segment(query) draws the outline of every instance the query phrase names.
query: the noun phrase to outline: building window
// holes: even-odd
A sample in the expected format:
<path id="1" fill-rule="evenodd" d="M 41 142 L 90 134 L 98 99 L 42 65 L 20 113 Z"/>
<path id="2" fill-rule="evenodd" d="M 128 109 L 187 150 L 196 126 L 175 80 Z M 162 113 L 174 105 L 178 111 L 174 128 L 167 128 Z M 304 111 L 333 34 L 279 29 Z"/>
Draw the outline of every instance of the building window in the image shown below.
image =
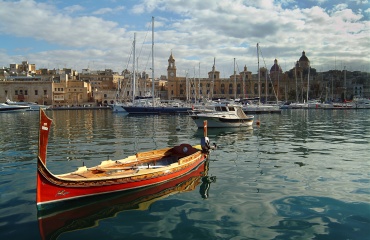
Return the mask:
<path id="1" fill-rule="evenodd" d="M 25 90 L 24 95 L 28 95 L 28 90 Z"/>
<path id="2" fill-rule="evenodd" d="M 57 88 L 55 88 L 55 91 L 57 91 Z M 59 92 L 59 89 L 58 90 Z"/>
<path id="3" fill-rule="evenodd" d="M 35 90 L 35 95 L 38 95 L 38 90 Z"/>
<path id="4" fill-rule="evenodd" d="M 44 90 L 44 95 L 47 95 L 47 90 Z"/>
<path id="5" fill-rule="evenodd" d="M 232 94 L 233 92 L 233 85 L 231 84 L 229 84 L 229 94 Z"/>
<path id="6" fill-rule="evenodd" d="M 18 90 L 15 90 L 15 95 L 18 95 Z"/>
<path id="7" fill-rule="evenodd" d="M 272 94 L 272 84 L 270 82 L 269 86 L 269 90 L 268 88 L 269 94 Z"/>
<path id="8" fill-rule="evenodd" d="M 23 90 L 20 90 L 19 93 L 21 95 L 23 95 Z"/>
<path id="9" fill-rule="evenodd" d="M 8 92 L 9 91 L 5 90 L 5 94 L 7 97 Z"/>
<path id="10" fill-rule="evenodd" d="M 258 85 L 256 82 L 254 85 L 254 94 L 258 94 Z"/>

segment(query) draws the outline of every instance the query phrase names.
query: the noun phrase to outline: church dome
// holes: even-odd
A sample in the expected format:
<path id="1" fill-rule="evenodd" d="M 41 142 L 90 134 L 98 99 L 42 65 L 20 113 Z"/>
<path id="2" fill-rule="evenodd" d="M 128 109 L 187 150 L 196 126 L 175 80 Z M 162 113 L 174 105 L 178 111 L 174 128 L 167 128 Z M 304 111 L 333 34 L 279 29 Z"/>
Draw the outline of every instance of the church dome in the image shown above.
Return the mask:
<path id="1" fill-rule="evenodd" d="M 274 61 L 274 65 L 270 68 L 270 72 L 277 72 L 281 70 L 279 64 L 278 66 L 278 62 L 276 58 Z"/>
<path id="2" fill-rule="evenodd" d="M 308 58 L 306 57 L 305 52 L 304 50 L 302 53 L 302 55 L 299 60 L 299 64 L 301 68 L 306 69 L 310 66 L 310 62 Z"/>
<path id="3" fill-rule="evenodd" d="M 303 50 L 302 55 L 299 60 L 299 62 L 304 62 L 302 61 L 309 62 L 309 60 L 305 54 L 305 50 L 304 52 Z"/>

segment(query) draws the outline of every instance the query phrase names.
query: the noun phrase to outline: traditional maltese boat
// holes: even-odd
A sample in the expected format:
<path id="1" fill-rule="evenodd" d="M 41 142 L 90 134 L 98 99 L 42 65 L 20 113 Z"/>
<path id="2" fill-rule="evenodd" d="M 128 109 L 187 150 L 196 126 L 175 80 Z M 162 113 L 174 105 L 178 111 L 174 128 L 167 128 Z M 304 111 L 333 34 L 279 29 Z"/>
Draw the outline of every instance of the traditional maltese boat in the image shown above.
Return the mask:
<path id="1" fill-rule="evenodd" d="M 116 217 L 118 213 L 121 213 L 130 210 L 146 211 L 155 202 L 163 199 L 171 195 L 194 191 L 199 186 L 199 199 L 208 196 L 208 191 L 210 187 L 210 178 L 215 179 L 215 176 L 208 176 L 208 168 L 209 162 L 207 159 L 197 167 L 181 177 L 159 184 L 131 191 L 125 191 L 117 193 L 106 194 L 92 198 L 77 199 L 76 201 L 69 201 L 66 205 L 44 211 L 38 211 L 38 219 L 40 234 L 43 239 L 56 239 L 65 233 L 98 226 L 100 221 L 104 219 Z M 126 221 L 131 221 L 131 214 L 127 213 Z M 120 238 L 126 238 L 122 234 Z"/>
<path id="2" fill-rule="evenodd" d="M 182 176 L 186 174 L 201 164 L 207 159 L 210 148 L 209 140 L 207 136 L 207 122 L 204 122 L 204 136 L 201 140 L 201 145 L 193 146 L 187 144 L 183 144 L 170 148 L 141 152 L 123 159 L 117 160 L 103 160 L 100 165 L 88 168 L 85 166 L 79 167 L 76 171 L 68 173 L 56 175 L 52 174 L 48 169 L 46 165 L 48 138 L 52 120 L 48 117 L 43 109 L 40 110 L 39 141 L 37 167 L 37 206 L 38 210 L 43 210 L 63 201 L 115 192 L 131 190 L 163 183 Z"/>

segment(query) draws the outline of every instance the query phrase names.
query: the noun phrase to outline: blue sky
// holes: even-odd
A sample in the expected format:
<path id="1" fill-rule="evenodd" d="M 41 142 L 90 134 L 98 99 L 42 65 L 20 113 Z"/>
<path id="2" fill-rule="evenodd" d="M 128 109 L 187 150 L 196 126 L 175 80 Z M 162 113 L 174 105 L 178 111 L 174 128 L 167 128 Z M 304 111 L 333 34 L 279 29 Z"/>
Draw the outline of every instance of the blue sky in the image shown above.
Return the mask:
<path id="1" fill-rule="evenodd" d="M 242 71 L 244 65 L 255 74 L 257 69 L 256 42 L 260 44 L 263 56 L 260 56 L 260 66 L 272 67 L 275 57 L 284 71 L 291 69 L 304 50 L 313 67 L 320 71 L 345 68 L 351 71 L 357 70 L 370 72 L 370 0 L 308 0 L 304 1 L 296 0 L 174 0 L 170 1 L 164 0 L 37 0 L 6 1 L 0 0 L 0 67 L 24 61 L 35 64 L 37 68 L 64 68 L 102 70 L 109 68 L 115 71 L 121 71 L 126 68 L 132 69 L 132 43 L 136 32 L 136 53 L 138 70 L 150 72 L 151 62 L 151 19 L 155 17 L 154 32 L 154 40 L 155 76 L 165 75 L 171 51 L 176 61 L 178 76 L 197 76 L 206 77 L 216 59 L 216 70 L 221 71 L 221 77 L 229 77 L 233 72 L 235 57 L 237 72 Z"/>

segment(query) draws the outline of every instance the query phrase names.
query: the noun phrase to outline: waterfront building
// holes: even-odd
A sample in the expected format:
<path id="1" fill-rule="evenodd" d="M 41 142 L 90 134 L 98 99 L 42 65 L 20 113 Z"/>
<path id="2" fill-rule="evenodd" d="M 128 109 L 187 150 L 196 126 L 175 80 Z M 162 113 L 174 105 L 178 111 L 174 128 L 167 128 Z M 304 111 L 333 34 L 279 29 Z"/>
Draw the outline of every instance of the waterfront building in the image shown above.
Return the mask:
<path id="1" fill-rule="evenodd" d="M 0 101 L 5 102 L 7 98 L 13 101 L 32 102 L 40 104 L 48 105 L 52 104 L 52 81 L 46 81 L 42 80 L 40 76 L 8 76 L 5 81 L 0 81 Z"/>
<path id="2" fill-rule="evenodd" d="M 255 98 L 260 96 L 262 102 L 288 101 L 306 101 L 308 91 L 308 99 L 335 100 L 351 99 L 355 97 L 370 97 L 370 78 L 367 72 L 340 70 L 331 70 L 319 73 L 312 67 L 305 51 L 291 69 L 284 72 L 276 58 L 271 67 L 260 67 L 260 80 L 257 73 L 249 72 L 246 64 L 241 72 L 235 72 L 227 78 L 222 78 L 214 63 L 205 78 L 194 76 L 179 76 L 175 58 L 171 52 L 168 61 L 167 74 L 153 80 L 145 71 L 136 73 L 135 96 L 143 97 L 152 95 L 152 86 L 154 82 L 154 96 L 159 97 L 163 100 L 171 100 L 178 99 L 190 101 L 199 101 L 205 99 L 230 99 Z M 35 65 L 24 61 L 20 64 L 10 64 L 8 68 L 0 68 L 0 102 L 4 102 L 8 98 L 14 101 L 36 102 L 40 104 L 59 106 L 86 105 L 107 105 L 116 101 L 124 102 L 131 101 L 134 89 L 132 72 L 126 69 L 119 73 L 106 69 L 102 71 L 93 71 L 89 69 L 83 69 L 81 73 L 68 68 L 51 70 L 43 68 L 37 70 Z"/>
<path id="3" fill-rule="evenodd" d="M 171 54 L 168 60 L 167 75 L 168 80 L 167 82 L 168 100 L 175 99 L 197 101 L 205 99 L 229 99 L 249 97 L 255 97 L 254 91 L 252 91 L 253 82 L 257 80 L 252 77 L 251 71 L 250 73 L 245 65 L 243 71 L 238 74 L 235 73 L 228 78 L 220 78 L 220 72 L 216 70 L 215 65 L 212 68 L 208 73 L 208 78 L 192 77 L 194 78 L 177 76 L 177 69 L 175 60 L 172 53 Z"/>

